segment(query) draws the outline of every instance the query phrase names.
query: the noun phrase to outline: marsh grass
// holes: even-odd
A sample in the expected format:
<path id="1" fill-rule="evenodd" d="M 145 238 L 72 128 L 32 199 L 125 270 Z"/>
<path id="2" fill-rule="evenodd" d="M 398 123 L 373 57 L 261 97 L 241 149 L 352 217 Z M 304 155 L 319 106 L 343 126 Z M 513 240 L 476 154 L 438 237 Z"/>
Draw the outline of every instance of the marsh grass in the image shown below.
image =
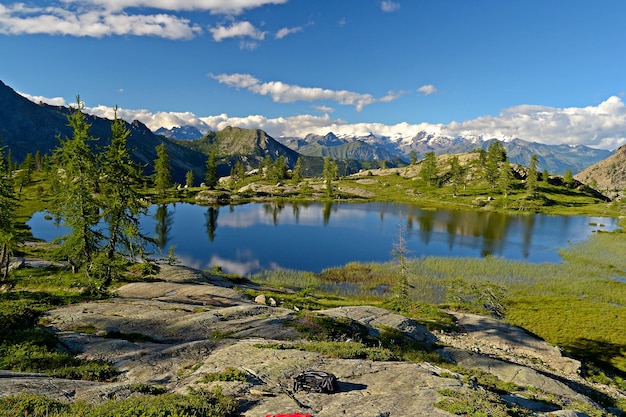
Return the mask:
<path id="1" fill-rule="evenodd" d="M 383 286 L 391 288 L 400 275 L 396 263 L 372 264 L 350 264 L 343 268 L 331 268 L 318 275 L 280 271 L 278 283 L 284 288 L 306 289 L 311 295 L 345 298 L 345 303 L 378 305 L 406 314 L 432 329 L 453 326 L 448 315 L 433 312 L 449 309 L 501 316 L 507 321 L 543 338 L 573 356 L 607 371 L 611 380 L 622 388 L 626 370 L 626 284 L 614 278 L 626 276 L 626 238 L 623 233 L 596 233 L 588 240 L 560 250 L 564 262 L 535 264 L 492 257 L 479 258 L 456 258 L 434 257 L 411 259 L 407 263 L 410 305 L 398 305 L 393 293 L 378 290 Z M 263 284 L 274 285 L 273 273 L 269 270 L 263 274 Z"/>

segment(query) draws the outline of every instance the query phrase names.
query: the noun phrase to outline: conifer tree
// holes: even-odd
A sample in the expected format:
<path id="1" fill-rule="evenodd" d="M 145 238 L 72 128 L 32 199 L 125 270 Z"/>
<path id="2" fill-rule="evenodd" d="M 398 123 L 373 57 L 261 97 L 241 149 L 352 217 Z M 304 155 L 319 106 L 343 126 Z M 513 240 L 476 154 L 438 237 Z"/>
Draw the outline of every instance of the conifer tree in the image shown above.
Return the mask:
<path id="1" fill-rule="evenodd" d="M 157 158 L 154 162 L 155 177 L 154 182 L 155 187 L 159 193 L 164 194 L 166 189 L 171 187 L 172 176 L 169 155 L 165 144 L 162 143 L 156 146 Z"/>
<path id="2" fill-rule="evenodd" d="M 126 262 L 142 251 L 148 243 L 148 239 L 141 234 L 139 226 L 139 217 L 146 212 L 136 188 L 141 182 L 141 166 L 132 161 L 130 152 L 127 146 L 127 139 L 130 133 L 123 121 L 117 118 L 117 106 L 115 112 L 115 118 L 111 126 L 111 136 L 109 145 L 105 147 L 101 155 L 101 190 L 100 194 L 101 216 L 106 226 L 106 238 L 102 253 L 95 264 L 94 269 L 102 280 L 103 287 L 107 287 L 112 280 L 120 276 Z"/>
<path id="3" fill-rule="evenodd" d="M 460 185 L 463 183 L 463 179 L 464 171 L 460 164 L 458 157 L 456 155 L 451 159 L 450 174 L 450 179 L 453 189 L 453 195 L 456 196 L 458 187 Z"/>
<path id="4" fill-rule="evenodd" d="M 332 180 L 336 178 L 338 170 L 337 165 L 331 158 L 327 156 L 324 160 L 324 164 L 323 173 L 325 185 L 326 193 L 327 197 L 332 197 Z"/>
<path id="5" fill-rule="evenodd" d="M 569 188 L 573 188 L 574 186 L 575 181 L 573 177 L 571 169 L 568 168 L 565 172 L 563 179 L 563 181 L 566 187 Z"/>
<path id="6" fill-rule="evenodd" d="M 302 179 L 302 162 L 300 157 L 299 156 L 295 164 L 292 174 L 292 178 L 295 184 L 299 184 Z"/>
<path id="7" fill-rule="evenodd" d="M 16 242 L 16 236 L 13 225 L 14 223 L 14 216 L 15 198 L 12 177 L 5 163 L 3 148 L 0 151 L 0 266 L 1 276 L 0 281 L 6 280 L 8 276 L 10 259 L 13 247 Z"/>
<path id="8" fill-rule="evenodd" d="M 500 174 L 500 164 L 506 157 L 506 152 L 501 142 L 496 140 L 488 147 L 483 169 L 485 177 L 491 188 L 495 188 Z"/>
<path id="9" fill-rule="evenodd" d="M 213 190 L 217 186 L 219 181 L 218 172 L 217 155 L 215 151 L 211 151 L 207 159 L 206 166 L 205 181 L 205 185 Z"/>
<path id="10" fill-rule="evenodd" d="M 77 95 L 77 106 L 68 117 L 68 122 L 73 132 L 72 137 L 60 138 L 60 145 L 55 151 L 56 160 L 60 169 L 58 178 L 59 188 L 56 197 L 55 212 L 63 221 L 64 226 L 68 229 L 68 233 L 58 239 L 59 244 L 57 252 L 58 256 L 68 260 L 74 272 L 91 261 L 98 249 L 101 238 L 101 234 L 98 228 L 99 214 L 99 205 L 95 197 L 99 186 L 98 182 L 99 178 L 95 157 L 89 145 L 96 140 L 89 134 L 90 126 L 86 121 L 86 117 L 82 112 L 84 106 Z"/>
<path id="11" fill-rule="evenodd" d="M 271 157 L 270 156 L 266 156 L 263 160 L 263 161 L 261 169 L 261 173 L 263 178 L 268 179 L 270 178 L 272 169 L 273 161 Z"/>
<path id="12" fill-rule="evenodd" d="M 286 177 L 287 173 L 287 166 L 285 160 L 283 156 L 277 158 L 272 165 L 271 174 L 271 179 L 275 181 L 281 181 Z"/>
<path id="13" fill-rule="evenodd" d="M 530 196 L 534 196 L 536 192 L 537 185 L 538 179 L 538 160 L 537 155 L 533 154 L 530 159 L 530 163 L 526 177 L 526 189 Z"/>
<path id="14" fill-rule="evenodd" d="M 193 187 L 194 179 L 194 175 L 192 170 L 188 170 L 185 177 L 185 186 L 188 188 Z"/>
<path id="15" fill-rule="evenodd" d="M 422 166 L 420 172 L 421 177 L 428 186 L 432 186 L 437 185 L 438 176 L 437 169 L 437 160 L 434 152 L 430 151 L 431 152 L 426 153 L 424 158 L 422 162 Z"/>
<path id="16" fill-rule="evenodd" d="M 513 176 L 510 163 L 507 157 L 503 163 L 500 169 L 499 185 L 502 193 L 505 198 L 507 198 L 512 184 Z"/>

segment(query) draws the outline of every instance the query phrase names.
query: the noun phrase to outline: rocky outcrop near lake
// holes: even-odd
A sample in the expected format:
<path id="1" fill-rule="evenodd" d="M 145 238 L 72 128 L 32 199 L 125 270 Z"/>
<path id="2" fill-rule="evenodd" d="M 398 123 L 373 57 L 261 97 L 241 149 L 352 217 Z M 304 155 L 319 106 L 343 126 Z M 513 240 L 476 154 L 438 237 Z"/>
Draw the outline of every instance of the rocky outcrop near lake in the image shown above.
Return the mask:
<path id="1" fill-rule="evenodd" d="M 170 392 L 187 393 L 189 388 L 221 386 L 224 393 L 236 397 L 241 405 L 239 416 L 262 416 L 281 413 L 307 413 L 319 417 L 346 415 L 370 417 L 391 416 L 447 416 L 452 414 L 436 406 L 450 391 L 469 396 L 481 394 L 484 390 L 477 382 L 458 373 L 459 368 L 480 370 L 520 388 L 499 394 L 499 401 L 529 410 L 530 415 L 587 415 L 585 410 L 596 410 L 604 415 L 619 415 L 619 410 L 603 409 L 593 400 L 601 395 L 624 399 L 624 394 L 605 386 L 592 385 L 579 376 L 580 363 L 563 355 L 557 348 L 520 329 L 496 319 L 454 312 L 459 330 L 452 332 L 431 332 L 412 320 L 377 307 L 357 306 L 321 310 L 317 314 L 356 321 L 374 335 L 383 328 L 396 328 L 410 341 L 432 346 L 445 358 L 460 368 L 447 367 L 427 362 L 373 361 L 362 359 L 333 359 L 317 353 L 291 349 L 268 349 L 267 345 L 296 343 L 303 339 L 293 326 L 285 326 L 284 322 L 298 313 L 259 297 L 256 302 L 243 295 L 232 283 L 222 278 L 181 266 L 162 265 L 154 281 L 130 283 L 119 288 L 114 298 L 62 307 L 49 312 L 42 323 L 58 335 L 63 346 L 84 358 L 105 360 L 115 364 L 120 373 L 113 382 L 94 382 L 57 379 L 38 374 L 28 374 L 0 371 L 0 397 L 30 391 L 64 401 L 83 400 L 94 403 L 136 395 L 130 388 L 133 383 L 157 385 Z M 339 391 L 333 394 L 293 392 L 293 376 L 310 368 L 333 373 L 339 379 Z M 205 382 L 204 376 L 232 368 L 245 371 L 246 381 Z"/>

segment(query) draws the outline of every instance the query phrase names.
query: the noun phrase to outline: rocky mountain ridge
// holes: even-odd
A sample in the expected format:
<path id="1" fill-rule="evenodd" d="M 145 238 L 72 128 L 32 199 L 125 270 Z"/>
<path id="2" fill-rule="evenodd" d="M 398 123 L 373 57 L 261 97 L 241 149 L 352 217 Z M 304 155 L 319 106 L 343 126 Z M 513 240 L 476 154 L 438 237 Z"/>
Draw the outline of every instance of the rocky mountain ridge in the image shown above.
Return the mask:
<path id="1" fill-rule="evenodd" d="M 42 103 L 34 103 L 22 96 L 0 81 L 0 145 L 9 147 L 14 161 L 21 162 L 29 152 L 33 154 L 37 151 L 50 154 L 59 144 L 59 138 L 71 137 L 73 133 L 68 123 L 67 116 L 74 110 L 63 106 L 53 106 Z M 128 145 L 136 162 L 146 166 L 145 174 L 151 174 L 153 161 L 157 158 L 156 146 L 162 143 L 166 145 L 170 158 L 174 180 L 184 183 L 185 173 L 191 169 L 199 178 L 204 175 L 203 168 L 206 159 L 204 155 L 194 152 L 167 139 L 157 136 L 141 122 L 137 120 L 125 124 L 130 133 L 128 140 Z M 99 146 L 104 146 L 111 135 L 111 120 L 86 114 L 86 122 L 91 125 L 90 134 L 96 138 Z"/>
<path id="2" fill-rule="evenodd" d="M 295 137 L 281 136 L 274 139 L 303 155 L 318 157 L 330 157 L 334 159 L 349 159 L 361 161 L 383 160 L 408 162 L 411 151 L 415 151 L 419 159 L 431 151 L 438 155 L 445 154 L 465 153 L 480 149 L 487 149 L 496 139 L 502 142 L 510 161 L 515 164 L 527 166 L 532 155 L 537 155 L 540 170 L 546 169 L 550 173 L 563 175 L 568 168 L 571 172 L 576 173 L 610 156 L 612 151 L 592 148 L 587 146 L 549 145 L 517 138 L 494 138 L 486 139 L 475 136 L 447 136 L 435 132 L 421 131 L 414 135 L 404 135 L 400 134 L 390 137 L 372 134 L 366 135 L 335 134 L 331 131 L 324 135 L 309 134 L 304 137 Z M 202 132 L 193 126 L 182 126 L 169 129 L 161 128 L 154 132 L 174 139 L 197 139 L 202 137 Z M 188 131 L 199 133 L 187 134 Z M 204 132 L 205 136 L 211 132 Z"/>
<path id="3" fill-rule="evenodd" d="M 589 167 L 577 174 L 574 178 L 579 181 L 589 185 L 603 192 L 614 200 L 617 195 L 624 195 L 624 190 L 626 190 L 626 144 L 616 150 L 614 154 L 603 160 Z"/>
<path id="4" fill-rule="evenodd" d="M 568 168 L 574 173 L 580 172 L 585 168 L 610 156 L 610 151 L 591 148 L 583 145 L 574 147 L 563 145 L 549 145 L 518 139 L 505 140 L 494 138 L 484 140 L 473 136 L 465 137 L 460 136 L 452 137 L 423 131 L 413 136 L 384 137 L 371 134 L 366 136 L 336 135 L 331 132 L 325 135 L 308 135 L 304 138 L 282 137 L 277 139 L 286 145 L 304 154 L 325 155 L 344 155 L 348 153 L 344 150 L 351 144 L 356 150 L 351 151 L 350 156 L 356 159 L 402 159 L 408 163 L 410 153 L 414 151 L 420 159 L 427 153 L 431 151 L 438 155 L 445 154 L 467 153 L 479 149 L 486 149 L 496 140 L 501 140 L 511 163 L 528 166 L 532 155 L 537 155 L 539 170 L 545 169 L 551 174 L 564 174 Z"/>

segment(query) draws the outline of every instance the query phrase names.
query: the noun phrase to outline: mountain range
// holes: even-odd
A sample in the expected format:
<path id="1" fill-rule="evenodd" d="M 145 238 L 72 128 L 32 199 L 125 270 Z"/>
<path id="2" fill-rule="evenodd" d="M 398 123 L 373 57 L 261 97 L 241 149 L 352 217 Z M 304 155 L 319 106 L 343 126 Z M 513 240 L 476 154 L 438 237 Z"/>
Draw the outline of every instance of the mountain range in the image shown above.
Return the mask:
<path id="1" fill-rule="evenodd" d="M 279 141 L 305 155 L 326 156 L 337 158 L 364 160 L 379 159 L 408 161 L 410 152 L 414 150 L 419 158 L 431 151 L 438 155 L 445 154 L 466 153 L 480 148 L 487 149 L 496 139 L 483 140 L 472 137 L 453 137 L 433 134 L 423 131 L 416 135 L 398 138 L 381 137 L 371 134 L 367 136 L 338 136 L 331 132 L 323 136 L 310 134 L 303 138 L 278 138 Z M 586 146 L 549 145 L 517 139 L 501 141 L 511 163 L 528 166 L 532 155 L 537 155 L 539 168 L 554 174 L 564 174 L 568 168 L 575 173 L 612 155 L 610 151 L 591 148 Z"/>
<path id="2" fill-rule="evenodd" d="M 328 156 L 337 160 L 341 173 L 355 172 L 359 169 L 377 167 L 384 162 L 388 167 L 398 166 L 408 162 L 410 152 L 414 151 L 419 158 L 431 151 L 437 154 L 454 153 L 464 153 L 481 148 L 486 149 L 495 139 L 484 140 L 474 137 L 452 137 L 434 134 L 424 131 L 412 136 L 383 137 L 372 134 L 364 136 L 336 135 L 331 132 L 323 136 L 310 134 L 303 138 L 283 137 L 275 139 L 258 129 L 242 129 L 230 127 L 217 132 L 202 132 L 194 127 L 186 126 L 152 132 L 142 123 L 136 120 L 125 124 L 130 133 L 128 143 L 135 160 L 146 166 L 146 174 L 152 174 L 152 163 L 156 158 L 156 146 L 161 143 L 165 144 L 170 155 L 174 181 L 183 183 L 186 172 L 191 170 L 196 178 L 204 178 L 206 158 L 212 149 L 218 150 L 219 175 L 228 175 L 234 163 L 239 160 L 249 169 L 258 167 L 264 158 L 284 156 L 288 167 L 292 167 L 299 156 L 303 159 L 305 175 L 315 175 L 321 173 L 324 157 Z M 59 144 L 58 139 L 73 135 L 67 120 L 71 108 L 31 102 L 0 81 L 0 144 L 9 146 L 14 161 L 22 161 L 28 152 L 51 153 Z M 585 146 L 549 145 L 515 139 L 502 142 L 511 162 L 527 166 L 531 155 L 537 155 L 540 169 L 556 174 L 563 173 L 569 168 L 575 174 L 609 157 L 610 151 L 595 149 Z M 111 120 L 87 114 L 87 122 L 91 124 L 90 135 L 100 138 L 102 144 L 106 143 L 110 135 Z"/>
<path id="3" fill-rule="evenodd" d="M 25 98 L 0 81 L 0 145 L 10 148 L 12 160 L 20 163 L 28 153 L 39 151 L 43 154 L 51 154 L 59 144 L 59 138 L 71 137 L 73 133 L 68 123 L 67 116 L 74 110 L 63 106 L 53 106 L 42 103 L 35 103 Z M 204 167 L 206 156 L 155 134 L 142 123 L 136 120 L 125 124 L 130 133 L 127 142 L 135 161 L 145 166 L 145 173 L 149 176 L 153 171 L 153 161 L 157 158 L 156 146 L 163 142 L 166 146 L 169 154 L 174 181 L 184 182 L 185 173 L 191 169 L 198 178 L 204 177 Z M 98 145 L 104 146 L 111 135 L 111 120 L 106 119 L 87 114 L 86 121 L 90 126 L 90 135 L 98 139 Z"/>
<path id="4" fill-rule="evenodd" d="M 343 135 L 339 136 L 332 132 L 323 135 L 309 134 L 304 137 L 279 137 L 275 139 L 304 156 L 329 157 L 340 160 L 373 161 L 378 160 L 391 162 L 395 165 L 408 162 L 410 152 L 415 151 L 418 157 L 423 157 L 426 153 L 431 151 L 438 155 L 450 153 L 466 153 L 481 148 L 486 150 L 493 141 L 501 140 L 511 163 L 528 166 L 532 154 L 537 156 L 539 169 L 555 174 L 564 174 L 568 169 L 576 173 L 608 157 L 612 151 L 592 148 L 582 145 L 574 147 L 566 145 L 550 145 L 528 141 L 518 138 L 505 140 L 501 138 L 482 139 L 475 136 L 459 136 L 453 137 L 425 131 L 412 135 L 400 135 L 393 137 L 388 137 L 371 134 L 365 136 L 353 135 Z M 206 133 L 193 126 L 182 126 L 169 129 L 161 128 L 154 133 L 173 139 L 188 140 L 201 138 Z"/>

